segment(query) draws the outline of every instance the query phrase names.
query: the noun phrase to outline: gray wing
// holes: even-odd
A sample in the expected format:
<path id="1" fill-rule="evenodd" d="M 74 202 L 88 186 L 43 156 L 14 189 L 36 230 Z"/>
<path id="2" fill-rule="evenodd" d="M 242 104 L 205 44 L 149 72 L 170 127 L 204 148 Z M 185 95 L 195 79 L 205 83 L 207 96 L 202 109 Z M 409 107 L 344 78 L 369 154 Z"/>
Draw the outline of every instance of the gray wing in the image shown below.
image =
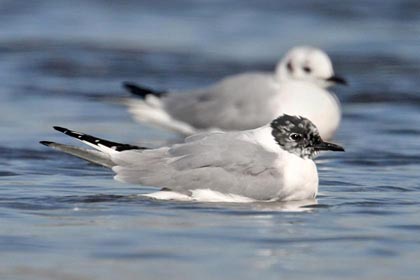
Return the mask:
<path id="1" fill-rule="evenodd" d="M 167 112 L 176 119 L 180 120 L 200 129 L 217 128 L 225 130 L 243 130 L 255 128 L 268 123 L 275 117 L 270 109 L 272 98 L 277 94 L 276 83 L 272 75 L 265 73 L 249 73 L 232 76 L 225 79 L 211 87 L 204 89 L 186 93 L 171 94 L 161 99 Z"/>
<path id="2" fill-rule="evenodd" d="M 175 191 L 189 194 L 191 190 L 200 189 L 209 189 L 220 192 L 240 195 L 262 200 L 276 196 L 281 188 L 282 178 L 280 171 L 272 166 L 278 155 L 265 150 L 258 145 L 238 139 L 238 133 L 214 133 L 203 137 L 198 140 L 176 145 L 171 148 L 163 148 L 156 150 L 134 151 L 124 151 L 118 154 L 113 160 L 118 165 L 112 169 L 117 173 L 116 179 L 126 182 L 161 187 Z"/>

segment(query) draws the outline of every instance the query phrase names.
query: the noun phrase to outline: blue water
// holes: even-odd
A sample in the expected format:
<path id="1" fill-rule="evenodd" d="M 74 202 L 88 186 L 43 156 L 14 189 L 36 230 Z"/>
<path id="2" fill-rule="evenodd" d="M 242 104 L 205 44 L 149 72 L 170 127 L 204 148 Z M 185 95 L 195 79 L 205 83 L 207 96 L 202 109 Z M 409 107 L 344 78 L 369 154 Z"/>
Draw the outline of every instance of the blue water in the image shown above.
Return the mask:
<path id="1" fill-rule="evenodd" d="M 10 1 L 0 1 L 0 153 L 0 279 L 9 279 L 348 279 L 418 279 L 420 252 L 420 109 L 420 4 L 416 1 L 301 1 L 291 4 L 271 0 L 259 1 L 104 1 Z M 287 212 L 282 204 L 220 204 L 153 201 L 135 196 L 152 189 L 114 182 L 110 171 L 48 149 L 38 144 L 39 139 L 75 143 L 50 127 L 60 125 L 128 143 L 146 142 L 152 145 L 176 137 L 172 134 L 133 122 L 124 108 L 103 99 L 126 95 L 120 87 L 122 81 L 129 80 L 164 89 L 186 89 L 210 84 L 226 75 L 254 69 L 270 70 L 285 51 L 296 44 L 309 44 L 323 48 L 330 54 L 338 73 L 347 78 L 352 86 L 335 88 L 344 108 L 343 122 L 335 141 L 346 146 L 346 154 L 323 154 L 318 160 L 320 188 L 317 204 L 300 212 Z"/>

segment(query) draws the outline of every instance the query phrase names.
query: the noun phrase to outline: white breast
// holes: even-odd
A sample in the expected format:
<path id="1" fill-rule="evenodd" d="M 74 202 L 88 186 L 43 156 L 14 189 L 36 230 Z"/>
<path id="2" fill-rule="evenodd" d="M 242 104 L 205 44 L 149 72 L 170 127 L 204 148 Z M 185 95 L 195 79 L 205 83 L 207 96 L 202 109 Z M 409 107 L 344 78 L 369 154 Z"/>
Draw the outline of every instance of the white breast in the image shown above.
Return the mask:
<path id="1" fill-rule="evenodd" d="M 286 198 L 283 200 L 295 200 L 310 199 L 315 198 L 318 190 L 318 175 L 317 171 L 316 166 L 313 160 L 307 159 L 303 159 L 295 155 L 288 153 L 285 158 L 281 159 L 284 163 L 283 170 L 284 182 L 283 188 L 279 195 Z"/>
<path id="2" fill-rule="evenodd" d="M 332 138 L 339 125 L 341 118 L 341 111 L 339 102 L 335 95 L 324 89 L 307 82 L 300 82 L 290 81 L 278 84 L 278 91 L 279 93 L 273 101 L 271 111 L 275 112 L 274 118 L 285 113 L 292 115 L 297 115 L 305 117 L 312 121 L 317 127 L 323 140 Z"/>

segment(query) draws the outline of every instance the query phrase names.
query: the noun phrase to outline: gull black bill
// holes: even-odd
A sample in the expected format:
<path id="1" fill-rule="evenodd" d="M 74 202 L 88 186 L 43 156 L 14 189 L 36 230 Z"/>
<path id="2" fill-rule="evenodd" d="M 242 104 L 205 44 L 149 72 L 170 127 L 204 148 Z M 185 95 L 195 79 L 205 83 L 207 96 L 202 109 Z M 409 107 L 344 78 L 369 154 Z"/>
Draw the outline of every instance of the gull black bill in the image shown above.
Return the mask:
<path id="1" fill-rule="evenodd" d="M 345 151 L 343 147 L 339 145 L 332 143 L 326 142 L 322 142 L 314 146 L 315 149 L 321 151 L 338 151 L 343 152 Z"/>
<path id="2" fill-rule="evenodd" d="M 339 76 L 332 76 L 326 79 L 326 80 L 335 84 L 337 84 L 348 85 L 347 81 L 343 78 Z"/>

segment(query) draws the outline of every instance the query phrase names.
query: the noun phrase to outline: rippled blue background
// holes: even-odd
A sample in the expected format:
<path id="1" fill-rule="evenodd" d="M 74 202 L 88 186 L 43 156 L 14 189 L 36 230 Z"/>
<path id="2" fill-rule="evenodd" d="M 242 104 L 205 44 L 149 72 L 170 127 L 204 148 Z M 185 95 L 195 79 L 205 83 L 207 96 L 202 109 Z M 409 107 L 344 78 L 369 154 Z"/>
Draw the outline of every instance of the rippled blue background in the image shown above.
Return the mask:
<path id="1" fill-rule="evenodd" d="M 420 251 L 420 140 L 420 66 L 420 5 L 418 1 L 304 1 L 289 3 L 271 0 L 257 1 L 100 1 L 4 1 L 0 2 L 0 152 L 0 279 L 293 279 L 418 279 Z M 331 55 L 337 72 L 349 79 L 351 86 L 335 88 L 344 108 L 343 124 L 335 140 L 346 147 L 346 154 L 323 154 L 318 160 L 320 183 L 318 205 L 305 212 L 284 212 L 281 205 L 237 205 L 151 201 L 135 196 L 152 190 L 114 182 L 110 171 L 52 151 L 38 144 L 39 139 L 75 143 L 51 129 L 51 125 L 61 125 L 124 142 L 147 142 L 152 145 L 176 137 L 169 133 L 134 123 L 122 106 L 103 101 L 103 97 L 127 96 L 119 86 L 122 81 L 131 80 L 159 88 L 188 89 L 209 84 L 226 75 L 254 69 L 271 70 L 285 51 L 296 44 L 308 44 L 323 48 Z"/>

